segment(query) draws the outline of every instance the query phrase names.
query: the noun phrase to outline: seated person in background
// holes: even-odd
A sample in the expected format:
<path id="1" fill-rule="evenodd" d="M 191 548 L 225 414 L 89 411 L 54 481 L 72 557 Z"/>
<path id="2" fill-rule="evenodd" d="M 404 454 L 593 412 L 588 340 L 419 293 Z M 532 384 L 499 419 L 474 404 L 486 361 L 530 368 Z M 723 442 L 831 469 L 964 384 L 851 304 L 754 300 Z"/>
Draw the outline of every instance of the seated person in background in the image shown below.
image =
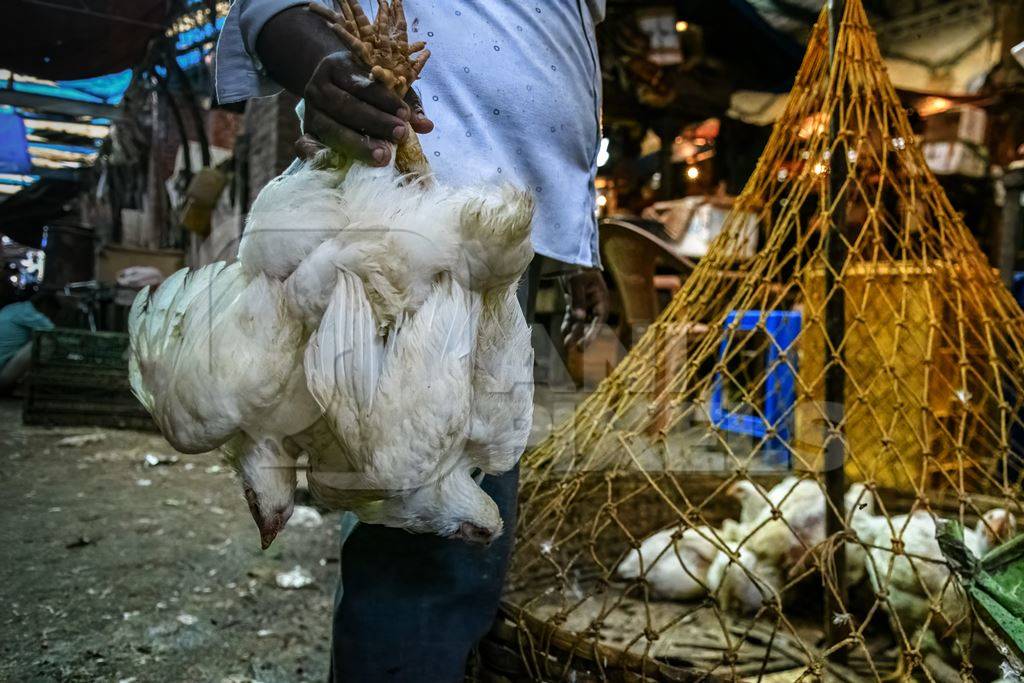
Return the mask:
<path id="1" fill-rule="evenodd" d="M 51 320 L 59 310 L 59 303 L 55 293 L 48 291 L 39 291 L 28 301 L 10 304 L 0 309 L 0 393 L 7 393 L 26 376 L 30 366 L 32 330 L 49 330 L 55 326 Z"/>

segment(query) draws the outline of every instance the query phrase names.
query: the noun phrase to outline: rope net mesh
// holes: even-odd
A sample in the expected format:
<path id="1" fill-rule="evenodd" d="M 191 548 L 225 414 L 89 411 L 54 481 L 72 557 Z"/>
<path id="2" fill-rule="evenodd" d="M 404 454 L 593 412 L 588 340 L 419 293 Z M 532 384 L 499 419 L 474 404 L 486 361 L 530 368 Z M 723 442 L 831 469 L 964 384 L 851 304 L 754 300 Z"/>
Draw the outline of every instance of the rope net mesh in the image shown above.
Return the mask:
<path id="1" fill-rule="evenodd" d="M 1020 501 L 1024 317 L 928 169 L 886 70 L 860 0 L 849 1 L 830 60 L 827 14 L 818 21 L 783 115 L 721 234 L 677 295 L 617 368 L 550 437 L 525 457 L 518 536 L 505 606 L 519 654 L 532 679 L 674 680 L 759 677 L 785 671 L 798 678 L 879 679 L 896 675 L 927 681 L 991 676 L 1002 660 L 979 628 L 934 539 L 938 519 L 959 519 L 982 551 L 1012 535 Z M 761 232 L 760 248 L 752 259 L 739 259 L 755 221 Z M 839 445 L 841 478 L 826 466 L 826 453 Z M 839 404 L 824 400 L 837 375 L 842 380 Z"/>

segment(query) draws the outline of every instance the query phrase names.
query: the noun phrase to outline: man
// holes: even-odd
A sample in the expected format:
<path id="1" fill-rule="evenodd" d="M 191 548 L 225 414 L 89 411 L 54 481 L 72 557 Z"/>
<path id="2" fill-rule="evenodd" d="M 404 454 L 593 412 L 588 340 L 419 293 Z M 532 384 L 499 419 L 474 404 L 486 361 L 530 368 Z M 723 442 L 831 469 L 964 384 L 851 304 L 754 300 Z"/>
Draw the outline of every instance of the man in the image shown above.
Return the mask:
<path id="1" fill-rule="evenodd" d="M 39 291 L 28 301 L 10 304 L 0 309 L 0 393 L 7 393 L 17 385 L 25 376 L 30 368 L 31 354 L 31 342 L 33 330 L 48 330 L 54 327 L 51 318 L 56 316 L 59 309 L 59 303 L 55 293 L 47 291 Z"/>
<path id="2" fill-rule="evenodd" d="M 442 0 L 405 0 L 411 41 L 425 40 L 433 54 L 415 89 L 404 101 L 368 77 L 367 69 L 301 0 L 235 0 L 218 43 L 217 90 L 220 101 L 229 102 L 277 92 L 283 87 L 303 98 L 303 132 L 368 164 L 386 166 L 393 152 L 390 145 L 415 130 L 435 174 L 449 186 L 510 181 L 532 189 L 537 202 L 532 237 L 535 249 L 565 281 L 569 302 L 565 328 L 567 343 L 581 343 L 605 314 L 607 295 L 599 270 L 594 181 L 600 137 L 600 78 L 594 28 L 603 15 L 603 0 L 449 2 Z M 514 534 L 518 470 L 484 480 L 483 486 L 499 505 L 507 532 L 486 549 L 442 538 L 351 522 L 344 524 L 341 578 L 335 615 L 331 673 L 332 681 L 462 681 L 468 653 L 488 629 L 495 615 Z M 520 297 L 529 318 L 539 265 L 535 264 Z M 372 16 L 369 0 L 362 0 L 365 11 Z"/>

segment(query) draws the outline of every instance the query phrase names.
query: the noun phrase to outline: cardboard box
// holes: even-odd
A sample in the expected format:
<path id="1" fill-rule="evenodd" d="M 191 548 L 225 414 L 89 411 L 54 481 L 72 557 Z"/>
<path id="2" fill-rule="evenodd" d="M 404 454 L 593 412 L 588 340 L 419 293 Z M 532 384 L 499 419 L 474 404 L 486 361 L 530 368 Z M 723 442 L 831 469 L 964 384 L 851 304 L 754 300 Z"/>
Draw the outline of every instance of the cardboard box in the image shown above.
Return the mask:
<path id="1" fill-rule="evenodd" d="M 167 249 L 155 250 L 112 244 L 108 244 L 101 249 L 97 258 L 96 275 L 97 279 L 104 282 L 116 282 L 118 273 L 122 270 L 131 266 L 154 266 L 166 277 L 184 266 L 184 252 L 180 250 Z"/>
<path id="2" fill-rule="evenodd" d="M 976 145 L 984 145 L 987 127 L 987 114 L 982 108 L 964 105 L 924 118 L 924 142 L 963 142 Z"/>
<path id="3" fill-rule="evenodd" d="M 921 147 L 926 162 L 932 172 L 938 175 L 961 175 L 977 178 L 983 177 L 987 174 L 988 162 L 982 148 L 958 141 L 953 142 L 927 142 Z"/>

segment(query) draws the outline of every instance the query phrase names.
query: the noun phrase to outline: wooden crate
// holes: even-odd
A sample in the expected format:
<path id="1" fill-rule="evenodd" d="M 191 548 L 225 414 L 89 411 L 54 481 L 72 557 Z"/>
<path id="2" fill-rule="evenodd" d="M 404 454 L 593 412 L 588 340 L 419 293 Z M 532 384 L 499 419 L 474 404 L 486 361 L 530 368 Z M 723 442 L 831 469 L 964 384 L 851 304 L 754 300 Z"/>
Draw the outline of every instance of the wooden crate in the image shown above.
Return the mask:
<path id="1" fill-rule="evenodd" d="M 115 244 L 106 244 L 97 256 L 97 279 L 106 282 L 115 282 L 120 271 L 127 267 L 144 265 L 156 267 L 166 278 L 184 266 L 184 252 L 176 249 L 151 249 Z"/>
<path id="2" fill-rule="evenodd" d="M 28 379 L 22 422 L 33 425 L 72 426 L 95 426 L 142 429 L 154 429 L 151 418 L 131 392 L 128 377 L 128 336 L 120 333 L 95 333 L 82 330 L 57 328 L 53 330 L 36 332 L 33 339 L 32 366 Z"/>
<path id="3" fill-rule="evenodd" d="M 845 428 L 847 477 L 858 480 L 872 479 L 879 484 L 904 490 L 928 483 L 941 469 L 954 466 L 953 447 L 942 425 L 956 415 L 955 393 L 958 351 L 950 347 L 940 327 L 951 323 L 947 294 L 942 289 L 949 286 L 949 269 L 940 263 L 930 267 L 915 265 L 852 265 L 845 274 L 846 324 L 843 353 L 846 372 Z M 824 271 L 815 269 L 804 278 L 803 328 L 798 343 L 798 380 L 795 448 L 808 466 L 820 466 L 827 421 L 824 414 L 825 310 Z"/>

